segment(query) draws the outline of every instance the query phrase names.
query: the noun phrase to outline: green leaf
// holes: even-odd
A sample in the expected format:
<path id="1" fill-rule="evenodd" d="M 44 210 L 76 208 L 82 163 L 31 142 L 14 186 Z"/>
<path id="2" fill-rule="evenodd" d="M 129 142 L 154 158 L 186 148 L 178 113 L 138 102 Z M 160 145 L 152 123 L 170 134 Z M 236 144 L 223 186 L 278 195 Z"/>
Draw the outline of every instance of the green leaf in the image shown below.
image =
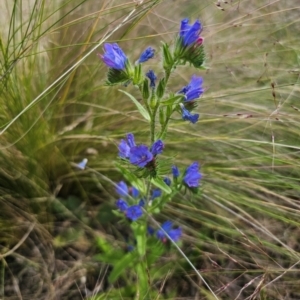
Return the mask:
<path id="1" fill-rule="evenodd" d="M 165 78 L 162 78 L 159 82 L 156 92 L 156 94 L 158 98 L 162 98 L 164 96 L 165 90 L 165 84 L 166 86 Z"/>
<path id="2" fill-rule="evenodd" d="M 184 95 L 178 95 L 174 96 L 164 101 L 161 101 L 160 104 L 163 105 L 172 105 L 178 102 L 180 102 L 180 100 L 184 98 Z"/>
<path id="3" fill-rule="evenodd" d="M 122 165 L 117 162 L 116 161 L 116 165 L 117 167 L 126 179 L 136 188 L 142 193 L 146 194 L 146 188 L 144 183 L 143 180 L 142 180 L 138 178 L 131 172 L 126 168 L 125 169 Z"/>
<path id="4" fill-rule="evenodd" d="M 125 91 L 121 90 L 118 90 L 128 96 L 134 103 L 141 114 L 147 121 L 150 121 L 150 116 L 146 109 L 139 103 L 137 99 L 130 94 Z"/>
<path id="5" fill-rule="evenodd" d="M 151 178 L 151 183 L 155 185 L 155 186 L 159 188 L 168 194 L 172 193 L 172 191 L 170 187 L 164 182 L 162 178 L 157 177 L 155 178 Z"/>
<path id="6" fill-rule="evenodd" d="M 105 239 L 101 237 L 97 237 L 96 240 L 97 245 L 101 250 L 102 251 L 105 253 L 112 253 L 110 252 L 114 249 L 112 245 L 105 240 Z"/>
<path id="7" fill-rule="evenodd" d="M 149 251 L 147 253 L 147 258 L 146 256 L 148 266 L 152 266 L 157 260 L 161 259 L 162 256 L 166 250 L 165 244 L 162 243 L 157 241 L 157 239 L 152 238 L 147 240 L 147 249 L 149 249 Z M 154 273 L 157 271 L 156 267 Z"/>
<path id="8" fill-rule="evenodd" d="M 111 273 L 110 274 L 108 279 L 110 283 L 114 283 L 125 271 L 128 268 L 133 266 L 136 262 L 137 257 L 136 253 L 132 252 L 130 252 L 123 256 L 123 258 L 118 261 L 115 265 Z"/>
<path id="9" fill-rule="evenodd" d="M 137 281 L 140 297 L 140 299 L 148 299 L 147 295 L 149 294 L 149 288 L 148 277 L 146 269 L 146 265 L 144 261 L 143 263 L 142 261 L 137 264 L 136 268 L 138 280 L 138 283 Z"/>
<path id="10" fill-rule="evenodd" d="M 105 263 L 109 264 L 113 266 L 117 264 L 124 255 L 124 251 L 120 250 L 114 250 L 113 252 L 109 253 L 107 253 L 97 254 L 93 256 L 93 259 L 102 262 L 100 263 Z"/>
<path id="11" fill-rule="evenodd" d="M 171 69 L 174 63 L 174 60 L 170 51 L 169 46 L 169 45 L 165 43 L 164 42 L 162 46 L 163 52 L 163 65 L 164 69 L 169 70 Z"/>

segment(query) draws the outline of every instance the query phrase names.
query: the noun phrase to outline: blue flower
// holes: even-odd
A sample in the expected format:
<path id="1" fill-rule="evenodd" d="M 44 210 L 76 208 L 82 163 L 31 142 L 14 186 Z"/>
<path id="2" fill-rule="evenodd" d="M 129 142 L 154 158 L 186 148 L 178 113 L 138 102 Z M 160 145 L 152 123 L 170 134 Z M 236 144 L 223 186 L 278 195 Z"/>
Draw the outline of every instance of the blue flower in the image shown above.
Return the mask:
<path id="1" fill-rule="evenodd" d="M 182 41 L 183 45 L 187 47 L 197 42 L 198 44 L 200 38 L 203 40 L 200 36 L 200 34 L 202 30 L 202 26 L 199 20 L 196 20 L 194 24 L 193 25 L 189 25 L 189 20 L 188 18 L 181 20 L 180 36 L 182 39 Z"/>
<path id="2" fill-rule="evenodd" d="M 171 181 L 168 177 L 164 177 L 163 181 L 169 186 L 171 185 Z"/>
<path id="3" fill-rule="evenodd" d="M 133 198 L 137 198 L 139 194 L 139 190 L 136 188 L 132 186 L 131 191 L 132 196 Z"/>
<path id="4" fill-rule="evenodd" d="M 127 141 L 126 141 L 122 139 L 120 143 L 118 148 L 119 150 L 119 155 L 120 157 L 126 159 L 124 158 L 129 158 L 130 153 L 130 149 L 135 146 L 136 146 L 135 144 L 134 135 L 132 133 L 128 133 L 130 134 L 127 134 Z"/>
<path id="5" fill-rule="evenodd" d="M 155 49 L 151 48 L 153 47 L 148 47 L 147 49 L 143 51 L 138 61 L 138 63 L 142 63 L 145 62 L 154 57 Z"/>
<path id="6" fill-rule="evenodd" d="M 155 231 L 152 227 L 148 226 L 147 228 L 147 232 L 149 235 L 153 235 Z"/>
<path id="7" fill-rule="evenodd" d="M 156 198 L 160 197 L 162 193 L 160 189 L 154 189 L 152 192 L 151 199 L 154 200 Z"/>
<path id="8" fill-rule="evenodd" d="M 125 54 L 121 48 L 119 47 L 117 43 L 112 44 L 106 43 L 105 45 L 104 43 L 104 48 L 105 52 L 104 55 L 100 55 L 100 56 L 105 64 L 109 67 L 113 69 L 120 70 L 124 70 L 126 65 L 127 60 L 128 60 Z"/>
<path id="9" fill-rule="evenodd" d="M 128 133 L 130 134 L 127 134 L 127 141 L 130 148 L 136 146 L 134 136 L 132 133 Z"/>
<path id="10" fill-rule="evenodd" d="M 199 171 L 199 164 L 198 162 L 194 162 L 187 168 L 183 179 L 184 182 L 188 187 L 195 188 L 199 186 L 200 179 L 203 177 Z"/>
<path id="11" fill-rule="evenodd" d="M 139 206 L 144 207 L 145 206 L 145 202 L 144 199 L 140 199 L 139 203 L 138 204 Z"/>
<path id="12" fill-rule="evenodd" d="M 180 238 L 182 236 L 182 232 L 181 228 L 172 229 L 173 224 L 172 223 L 171 221 L 165 221 L 161 226 L 162 229 L 159 229 L 156 234 L 157 238 L 166 243 L 167 237 L 165 233 L 167 233 L 170 238 L 175 242 L 177 242 Z"/>
<path id="13" fill-rule="evenodd" d="M 127 202 L 122 199 L 120 199 L 116 201 L 116 205 L 121 212 L 125 212 L 128 208 L 128 206 Z"/>
<path id="14" fill-rule="evenodd" d="M 76 164 L 76 167 L 82 170 L 84 170 L 87 164 L 88 160 L 89 159 L 84 158 L 80 163 Z"/>
<path id="15" fill-rule="evenodd" d="M 139 167 L 145 167 L 149 162 L 153 160 L 153 155 L 149 150 L 147 146 L 143 145 L 139 145 L 131 148 L 129 157 L 130 163 Z"/>
<path id="16" fill-rule="evenodd" d="M 135 249 L 136 248 L 132 245 L 127 245 L 127 251 L 130 252 L 134 251 Z"/>
<path id="17" fill-rule="evenodd" d="M 144 167 L 155 158 L 155 156 L 161 153 L 162 153 L 164 146 L 163 142 L 160 140 L 156 140 L 158 141 L 154 142 L 150 150 L 149 149 L 146 145 L 140 144 L 142 145 L 136 145 L 135 143 L 134 136 L 132 133 L 128 133 L 130 134 L 127 134 L 127 140 L 122 139 L 118 147 L 119 151 L 119 155 L 120 157 L 125 159 L 129 159 L 130 163 L 136 166 L 140 167 Z"/>
<path id="18" fill-rule="evenodd" d="M 124 181 L 120 181 L 117 185 L 116 187 L 116 191 L 121 197 L 126 196 L 124 197 L 128 196 L 128 189 L 127 185 Z"/>
<path id="19" fill-rule="evenodd" d="M 182 234 L 182 230 L 179 226 L 179 228 L 173 229 L 168 232 L 168 234 L 173 241 L 176 242 L 181 238 Z"/>
<path id="20" fill-rule="evenodd" d="M 143 211 L 141 207 L 141 206 L 138 205 L 134 205 L 129 207 L 128 208 L 125 213 L 126 217 L 132 221 L 136 221 L 138 219 L 143 215 Z"/>
<path id="21" fill-rule="evenodd" d="M 173 165 L 172 168 L 172 173 L 174 178 L 175 178 L 179 177 L 180 173 L 180 172 L 177 166 Z"/>
<path id="22" fill-rule="evenodd" d="M 203 93 L 204 91 L 203 86 L 202 88 L 203 81 L 202 77 L 198 77 L 195 75 L 193 75 L 189 84 L 181 89 L 178 93 L 184 94 L 185 96 L 185 102 L 189 102 L 199 98 Z"/>
<path id="23" fill-rule="evenodd" d="M 122 139 L 118 147 L 119 151 L 119 156 L 122 158 L 128 158 L 128 156 L 129 158 L 130 148 L 126 141 Z"/>
<path id="24" fill-rule="evenodd" d="M 163 150 L 164 146 L 163 142 L 160 140 L 156 140 L 158 141 L 154 142 L 151 148 L 151 152 L 155 157 L 157 154 L 161 154 Z"/>
<path id="25" fill-rule="evenodd" d="M 180 103 L 180 104 L 182 111 L 182 116 L 183 120 L 189 121 L 194 124 L 198 121 L 199 117 L 199 114 L 192 114 L 184 107 L 182 103 Z"/>
<path id="26" fill-rule="evenodd" d="M 150 81 L 150 86 L 151 88 L 155 88 L 155 82 L 157 79 L 157 78 L 153 70 L 149 70 L 146 74 L 147 78 L 148 77 Z"/>

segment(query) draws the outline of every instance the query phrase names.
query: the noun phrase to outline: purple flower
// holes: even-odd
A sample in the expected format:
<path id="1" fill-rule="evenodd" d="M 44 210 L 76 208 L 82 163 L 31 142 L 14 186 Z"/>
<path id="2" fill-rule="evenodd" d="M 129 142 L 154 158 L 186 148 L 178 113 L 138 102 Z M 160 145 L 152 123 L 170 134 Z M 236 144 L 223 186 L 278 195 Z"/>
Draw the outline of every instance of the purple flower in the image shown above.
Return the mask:
<path id="1" fill-rule="evenodd" d="M 118 148 L 119 150 L 119 156 L 122 158 L 127 158 L 129 157 L 130 149 L 130 148 L 126 141 L 122 139 L 120 143 Z"/>
<path id="2" fill-rule="evenodd" d="M 124 70 L 126 65 L 127 60 L 128 60 L 125 54 L 121 48 L 119 47 L 117 43 L 112 44 L 106 43 L 105 45 L 104 43 L 104 48 L 105 52 L 104 55 L 100 55 L 100 56 L 105 64 L 109 67 L 113 69 L 120 70 Z"/>
<path id="3" fill-rule="evenodd" d="M 127 134 L 127 141 L 126 141 L 122 139 L 120 143 L 118 148 L 119 150 L 119 155 L 120 157 L 126 159 L 124 158 L 129 158 L 130 153 L 130 149 L 135 146 L 134 135 L 132 133 L 128 133 L 130 134 Z"/>
<path id="4" fill-rule="evenodd" d="M 128 189 L 127 184 L 123 181 L 121 181 L 117 184 L 116 191 L 121 197 L 128 196 Z"/>
<path id="5" fill-rule="evenodd" d="M 132 133 L 128 133 L 127 136 L 127 141 L 130 148 L 136 146 L 134 136 Z"/>
<path id="6" fill-rule="evenodd" d="M 134 251 L 135 247 L 132 245 L 127 245 L 127 251 L 130 252 Z"/>
<path id="7" fill-rule="evenodd" d="M 128 205 L 127 202 L 122 199 L 120 199 L 116 201 L 116 205 L 118 209 L 122 212 L 124 212 L 128 209 Z"/>
<path id="8" fill-rule="evenodd" d="M 177 166 L 173 165 L 172 168 L 172 173 L 174 178 L 175 178 L 179 177 L 180 173 L 180 172 Z"/>
<path id="9" fill-rule="evenodd" d="M 139 167 L 144 167 L 153 159 L 153 155 L 149 150 L 147 146 L 143 145 L 139 145 L 131 148 L 129 157 L 130 163 Z"/>
<path id="10" fill-rule="evenodd" d="M 182 230 L 179 226 L 179 228 L 173 229 L 168 232 L 168 234 L 173 241 L 176 242 L 179 240 L 182 235 Z"/>
<path id="11" fill-rule="evenodd" d="M 185 102 L 189 102 L 199 98 L 203 93 L 204 91 L 203 86 L 202 88 L 203 81 L 202 77 L 198 77 L 195 75 L 193 75 L 189 84 L 181 89 L 178 93 L 184 94 L 185 96 Z"/>
<path id="12" fill-rule="evenodd" d="M 157 79 L 157 78 L 153 70 L 149 70 L 146 74 L 147 78 L 148 77 L 150 81 L 150 86 L 151 88 L 155 88 L 155 82 Z"/>
<path id="13" fill-rule="evenodd" d="M 177 242 L 180 238 L 182 236 L 182 232 L 181 228 L 172 229 L 173 224 L 172 223 L 171 221 L 165 221 L 161 226 L 162 229 L 159 229 L 156 234 L 157 238 L 166 243 L 167 237 L 165 233 L 167 233 L 170 238 L 175 242 Z"/>
<path id="14" fill-rule="evenodd" d="M 147 232 L 149 235 L 153 235 L 155 231 L 152 227 L 148 226 L 147 228 Z"/>
<path id="15" fill-rule="evenodd" d="M 137 198 L 139 194 L 139 190 L 132 186 L 131 191 L 132 196 L 133 198 Z"/>
<path id="16" fill-rule="evenodd" d="M 168 177 L 164 177 L 163 181 L 169 186 L 171 185 L 171 181 Z"/>
<path id="17" fill-rule="evenodd" d="M 154 57 L 155 49 L 151 48 L 153 47 L 148 47 L 147 49 L 143 51 L 138 61 L 138 63 L 142 63 L 145 62 Z"/>
<path id="18" fill-rule="evenodd" d="M 146 206 L 145 205 L 145 203 L 144 199 L 140 199 L 139 204 L 138 205 L 142 207 Z"/>
<path id="19" fill-rule="evenodd" d="M 88 160 L 89 159 L 84 158 L 80 163 L 76 164 L 76 167 L 82 170 L 84 170 L 87 164 Z"/>
<path id="20" fill-rule="evenodd" d="M 182 111 L 182 116 L 183 120 L 189 121 L 194 124 L 198 121 L 199 117 L 199 114 L 192 114 L 184 107 L 182 103 L 180 103 L 180 104 Z"/>
<path id="21" fill-rule="evenodd" d="M 157 154 L 161 154 L 163 150 L 164 146 L 163 142 L 160 140 L 156 140 L 158 141 L 154 142 L 151 148 L 151 152 L 155 157 Z"/>
<path id="22" fill-rule="evenodd" d="M 134 205 L 129 207 L 128 208 L 125 213 L 126 217 L 132 221 L 136 221 L 138 219 L 143 215 L 143 211 L 141 207 L 141 206 L 138 205 Z"/>
<path id="23" fill-rule="evenodd" d="M 203 40 L 200 36 L 200 34 L 202 30 L 202 26 L 199 20 L 196 20 L 194 24 L 193 25 L 189 25 L 189 20 L 188 18 L 181 20 L 180 35 L 180 36 L 182 39 L 183 46 L 185 46 L 187 47 L 195 43 L 199 43 L 199 39 Z"/>
<path id="24" fill-rule="evenodd" d="M 160 197 L 162 193 L 160 189 L 154 189 L 152 192 L 151 199 L 154 200 L 156 198 Z"/>
<path id="25" fill-rule="evenodd" d="M 199 164 L 198 162 L 194 162 L 187 168 L 183 179 L 184 182 L 188 187 L 195 188 L 199 186 L 200 179 L 203 177 L 199 171 Z"/>
<path id="26" fill-rule="evenodd" d="M 157 231 L 157 236 L 159 239 L 164 236 L 165 236 L 164 231 L 163 233 L 162 229 L 168 233 L 168 230 L 169 232 L 172 228 L 172 221 L 169 220 L 165 222 L 160 226 L 163 228 Z"/>
<path id="27" fill-rule="evenodd" d="M 158 141 L 154 142 L 150 150 L 149 149 L 146 145 L 140 144 L 142 145 L 136 145 L 135 142 L 134 136 L 132 133 L 128 133 L 130 134 L 127 134 L 127 140 L 122 139 L 120 143 L 118 148 L 119 150 L 119 156 L 124 159 L 129 159 L 130 163 L 134 165 L 139 167 L 143 167 L 147 166 L 147 164 L 153 160 L 156 155 L 162 153 L 164 146 L 163 142 L 160 140 L 156 140 Z"/>

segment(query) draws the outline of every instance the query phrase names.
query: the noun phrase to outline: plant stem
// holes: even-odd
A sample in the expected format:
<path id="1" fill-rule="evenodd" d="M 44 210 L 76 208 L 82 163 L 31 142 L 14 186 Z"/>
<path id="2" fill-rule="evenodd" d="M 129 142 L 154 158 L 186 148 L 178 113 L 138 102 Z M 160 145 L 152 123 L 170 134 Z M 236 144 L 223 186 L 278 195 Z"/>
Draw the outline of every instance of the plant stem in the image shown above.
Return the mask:
<path id="1" fill-rule="evenodd" d="M 152 112 L 151 114 L 150 131 L 150 145 L 152 145 L 154 143 L 155 139 L 155 130 L 156 120 L 156 116 L 157 108 L 155 107 Z"/>

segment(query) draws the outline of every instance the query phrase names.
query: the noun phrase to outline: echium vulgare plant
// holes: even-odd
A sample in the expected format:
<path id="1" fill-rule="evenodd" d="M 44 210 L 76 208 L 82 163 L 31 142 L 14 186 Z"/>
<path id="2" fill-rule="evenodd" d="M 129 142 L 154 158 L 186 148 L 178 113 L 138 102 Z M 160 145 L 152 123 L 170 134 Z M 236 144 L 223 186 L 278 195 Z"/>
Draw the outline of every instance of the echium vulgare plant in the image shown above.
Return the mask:
<path id="1" fill-rule="evenodd" d="M 145 144 L 136 141 L 133 133 L 124 133 L 124 138 L 120 140 L 118 147 L 118 158 L 117 166 L 130 184 L 121 181 L 115 185 L 117 198 L 115 213 L 122 218 L 124 223 L 131 227 L 133 237 L 128 246 L 127 252 L 121 257 L 112 259 L 112 251 L 108 256 L 102 255 L 101 259 L 112 263 L 114 268 L 110 274 L 110 282 L 116 281 L 128 268 L 134 269 L 136 275 L 137 287 L 135 293 L 139 299 L 147 299 L 151 297 L 150 281 L 154 279 L 149 277 L 151 273 L 151 266 L 167 250 L 166 243 L 174 244 L 179 241 L 182 235 L 182 228 L 177 226 L 171 220 L 164 220 L 160 226 L 156 220 L 155 215 L 159 214 L 167 203 L 173 199 L 176 194 L 182 191 L 198 192 L 202 176 L 199 170 L 200 166 L 198 162 L 194 162 L 182 171 L 168 159 L 164 159 L 160 156 L 167 148 L 164 140 L 172 114 L 179 113 L 183 120 L 195 123 L 199 120 L 199 114 L 192 112 L 196 107 L 197 101 L 204 92 L 202 76 L 193 75 L 188 83 L 183 83 L 180 90 L 172 92 L 170 86 L 166 89 L 171 74 L 177 66 L 188 63 L 198 69 L 203 68 L 204 58 L 203 39 L 200 35 L 202 31 L 202 26 L 198 19 L 191 25 L 188 19 L 183 19 L 180 28 L 171 46 L 167 43 L 162 43 L 162 62 L 163 76 L 159 79 L 153 70 L 142 71 L 142 65 L 147 61 L 155 56 L 155 49 L 149 47 L 144 50 L 134 64 L 117 43 L 104 45 L 104 52 L 98 55 L 103 62 L 108 68 L 107 81 L 108 85 L 122 84 L 126 86 L 133 84 L 140 92 L 142 101 L 137 101 L 135 97 L 128 93 L 123 91 L 134 103 L 141 114 L 149 123 L 149 143 Z M 167 165 L 170 172 L 165 172 Z"/>

